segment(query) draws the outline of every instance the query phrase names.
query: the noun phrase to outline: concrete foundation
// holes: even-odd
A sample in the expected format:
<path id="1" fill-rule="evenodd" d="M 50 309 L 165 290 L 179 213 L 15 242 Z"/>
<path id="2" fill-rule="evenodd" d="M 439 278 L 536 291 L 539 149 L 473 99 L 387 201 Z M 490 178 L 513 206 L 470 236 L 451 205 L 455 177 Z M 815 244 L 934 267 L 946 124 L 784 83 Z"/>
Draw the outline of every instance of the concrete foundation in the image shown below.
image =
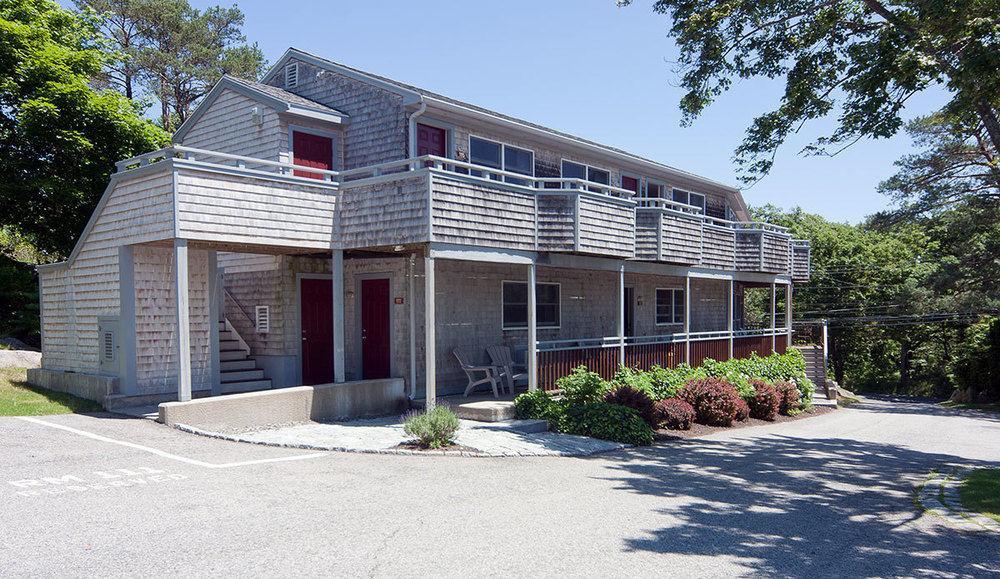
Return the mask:
<path id="1" fill-rule="evenodd" d="M 265 426 L 311 421 L 338 420 L 403 413 L 409 407 L 402 378 L 385 379 L 296 387 L 214 397 L 181 402 L 167 402 L 159 405 L 159 421 L 170 426 L 180 424 L 204 430 L 219 432 L 242 432 Z"/>
<path id="2" fill-rule="evenodd" d="M 52 370 L 41 368 L 32 368 L 27 370 L 27 380 L 29 384 L 49 390 L 71 394 L 78 397 L 98 402 L 103 404 L 107 397 L 118 391 L 118 377 L 95 374 L 89 374 Z"/>

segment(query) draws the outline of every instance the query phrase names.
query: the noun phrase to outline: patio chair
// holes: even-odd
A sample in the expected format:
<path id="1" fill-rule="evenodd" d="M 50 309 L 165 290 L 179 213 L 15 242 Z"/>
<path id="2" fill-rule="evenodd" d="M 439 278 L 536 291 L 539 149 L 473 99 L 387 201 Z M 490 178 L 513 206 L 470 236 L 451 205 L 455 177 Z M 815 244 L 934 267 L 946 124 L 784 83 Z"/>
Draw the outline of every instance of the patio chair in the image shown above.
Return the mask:
<path id="1" fill-rule="evenodd" d="M 500 369 L 500 374 L 508 388 L 508 393 L 513 394 L 515 385 L 519 380 L 523 380 L 527 381 L 529 375 L 525 372 L 516 372 L 518 368 L 523 366 L 515 363 L 511 349 L 503 345 L 492 345 L 487 348 L 487 352 L 493 364 Z"/>
<path id="2" fill-rule="evenodd" d="M 500 380 L 500 370 L 497 366 L 483 364 L 477 365 L 471 362 L 467 352 L 461 348 L 454 348 L 453 353 L 467 376 L 469 382 L 463 396 L 468 397 L 477 385 L 488 383 L 490 384 L 495 398 L 499 398 L 498 383 Z M 482 374 L 482 377 L 477 379 L 478 374 Z"/>

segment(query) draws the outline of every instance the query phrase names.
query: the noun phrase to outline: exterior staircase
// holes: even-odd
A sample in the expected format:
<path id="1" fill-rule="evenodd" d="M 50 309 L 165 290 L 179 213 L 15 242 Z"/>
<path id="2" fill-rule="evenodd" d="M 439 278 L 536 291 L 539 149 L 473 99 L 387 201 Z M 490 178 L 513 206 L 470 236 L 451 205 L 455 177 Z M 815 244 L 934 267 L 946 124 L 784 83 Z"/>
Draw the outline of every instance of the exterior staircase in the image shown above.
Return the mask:
<path id="1" fill-rule="evenodd" d="M 264 370 L 258 367 L 257 361 L 250 355 L 250 348 L 227 320 L 219 322 L 219 344 L 221 368 L 221 393 L 226 394 L 272 389 L 272 383 L 270 379 L 265 377 Z"/>
<path id="2" fill-rule="evenodd" d="M 805 368 L 807 377 L 816 385 L 817 389 L 825 394 L 828 399 L 831 396 L 826 384 L 827 377 L 825 365 L 823 347 L 816 345 L 796 345 L 795 348 L 802 354 L 805 361 Z"/>

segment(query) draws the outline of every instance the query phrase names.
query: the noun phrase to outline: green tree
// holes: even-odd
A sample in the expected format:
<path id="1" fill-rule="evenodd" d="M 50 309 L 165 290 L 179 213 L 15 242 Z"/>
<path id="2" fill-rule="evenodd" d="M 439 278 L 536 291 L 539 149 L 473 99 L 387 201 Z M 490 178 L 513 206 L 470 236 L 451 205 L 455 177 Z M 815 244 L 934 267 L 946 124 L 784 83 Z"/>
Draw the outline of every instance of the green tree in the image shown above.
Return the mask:
<path id="1" fill-rule="evenodd" d="M 138 98 L 140 76 L 143 72 L 137 60 L 142 49 L 148 45 L 148 40 L 142 33 L 143 17 L 153 8 L 150 0 L 75 0 L 76 7 L 98 21 L 101 31 L 110 43 L 111 51 L 104 65 L 105 74 L 100 78 L 101 84 L 116 89 L 130 99 Z"/>
<path id="2" fill-rule="evenodd" d="M 191 7 L 187 0 L 158 0 L 143 12 L 141 23 L 142 34 L 148 39 L 147 45 L 139 51 L 137 62 L 142 70 L 149 91 L 159 100 L 161 107 L 161 126 L 171 132 L 187 119 L 194 105 L 225 74 L 246 78 L 258 78 L 266 66 L 263 54 L 256 44 L 246 44 L 246 38 L 241 31 L 245 18 L 238 7 L 225 8 L 216 6 L 200 11 Z"/>
<path id="3" fill-rule="evenodd" d="M 54 0 L 0 0 L 0 206 L 0 226 L 22 239 L 27 239 L 51 260 L 68 254 L 106 185 L 115 161 L 160 147 L 168 142 L 168 135 L 141 117 L 135 105 L 116 91 L 93 89 L 90 81 L 100 75 L 108 55 L 102 49 L 96 21 L 60 7 Z"/>
<path id="4" fill-rule="evenodd" d="M 975 118 L 994 151 L 1000 150 L 1000 7 L 996 0 L 903 1 L 881 0 L 656 0 L 653 10 L 672 19 L 669 34 L 680 46 L 681 84 L 687 91 L 679 104 L 688 123 L 737 80 L 755 77 L 785 80 L 785 88 L 778 107 L 755 118 L 735 156 L 746 181 L 753 181 L 770 171 L 776 149 L 806 122 L 837 113 L 838 128 L 806 149 L 811 152 L 830 154 L 862 138 L 887 138 L 901 129 L 903 104 L 913 95 L 935 85 L 943 85 L 952 96 L 942 113 L 961 119 Z M 619 0 L 620 5 L 630 4 L 632 0 Z"/>

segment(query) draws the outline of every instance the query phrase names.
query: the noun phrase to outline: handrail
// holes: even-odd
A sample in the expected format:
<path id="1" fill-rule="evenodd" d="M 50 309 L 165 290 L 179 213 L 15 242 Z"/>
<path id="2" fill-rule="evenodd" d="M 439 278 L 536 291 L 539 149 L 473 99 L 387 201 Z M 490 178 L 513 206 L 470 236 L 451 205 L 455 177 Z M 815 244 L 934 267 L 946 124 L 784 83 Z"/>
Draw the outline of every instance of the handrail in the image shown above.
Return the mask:
<path id="1" fill-rule="evenodd" d="M 326 170 L 292 163 L 274 161 L 178 145 L 168 147 L 116 162 L 117 172 L 124 172 L 171 158 L 178 158 L 190 160 L 195 160 L 195 155 L 199 156 L 234 161 L 238 167 L 245 167 L 249 165 L 271 167 L 281 169 L 280 174 L 290 174 L 296 170 L 322 175 L 325 181 L 333 181 L 333 178 L 341 174 L 337 171 Z"/>
<path id="2" fill-rule="evenodd" d="M 570 339 L 539 341 L 535 345 L 538 351 L 558 351 L 592 349 L 656 344 L 665 343 L 692 342 L 721 339 L 753 337 L 782 336 L 787 334 L 789 328 L 783 327 L 748 330 L 735 330 L 731 332 L 727 330 L 690 332 L 686 333 L 682 332 L 649 336 L 626 336 L 623 340 L 616 336 L 609 336 L 594 338 Z"/>
<path id="3" fill-rule="evenodd" d="M 237 308 L 250 323 L 256 329 L 256 322 L 255 318 L 248 313 L 245 308 L 239 300 L 234 296 L 232 294 L 229 289 L 224 286 L 222 288 L 225 295 L 227 297 L 237 306 Z"/>
<path id="4" fill-rule="evenodd" d="M 801 247 L 810 248 L 810 240 L 792 239 L 791 243 L 793 247 Z"/>
<path id="5" fill-rule="evenodd" d="M 703 211 L 701 207 L 675 201 L 670 199 L 655 197 L 638 197 L 637 200 L 642 207 L 660 208 L 673 210 L 681 212 L 694 214 L 703 216 Z"/>

